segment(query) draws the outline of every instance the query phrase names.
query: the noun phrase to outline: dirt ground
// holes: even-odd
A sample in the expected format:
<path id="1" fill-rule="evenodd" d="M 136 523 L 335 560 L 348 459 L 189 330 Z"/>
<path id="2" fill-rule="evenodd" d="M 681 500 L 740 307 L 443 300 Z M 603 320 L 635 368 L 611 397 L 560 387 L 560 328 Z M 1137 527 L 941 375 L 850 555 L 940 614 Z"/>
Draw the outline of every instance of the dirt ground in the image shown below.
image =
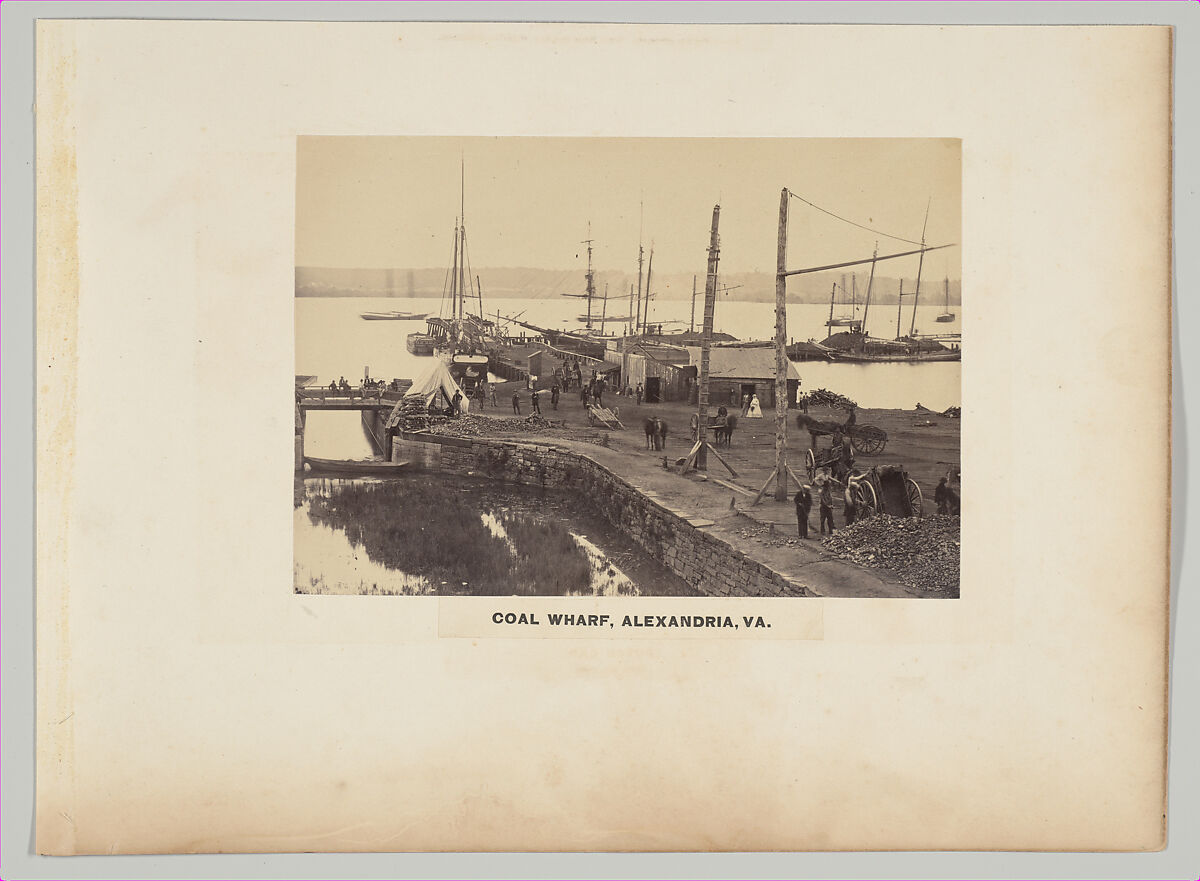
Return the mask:
<path id="1" fill-rule="evenodd" d="M 756 506 L 750 504 L 774 468 L 774 412 L 767 412 L 764 419 L 740 419 L 729 448 L 720 447 L 720 454 L 738 474 L 735 478 L 710 454 L 707 472 L 682 476 L 663 467 L 688 454 L 690 447 L 689 421 L 695 406 L 679 403 L 643 404 L 609 393 L 603 400 L 608 409 L 616 409 L 626 429 L 607 431 L 591 427 L 576 392 L 564 393 L 555 411 L 544 394 L 541 415 L 557 425 L 541 437 L 563 447 L 580 449 L 674 510 L 691 518 L 714 521 L 710 528 L 744 552 L 825 596 L 930 596 L 901 583 L 894 573 L 878 569 L 867 569 L 831 556 L 822 547 L 816 530 L 818 515 L 814 505 L 808 541 L 798 539 L 791 483 L 787 502 L 774 501 L 774 483 Z M 925 410 L 876 410 L 859 408 L 857 424 L 877 426 L 889 434 L 886 447 L 879 455 L 857 457 L 856 467 L 865 470 L 875 465 L 901 465 L 921 489 L 926 513 L 934 512 L 933 493 L 939 479 L 960 462 L 960 420 Z M 514 390 L 520 398 L 522 419 L 530 413 L 529 393 L 520 382 L 497 384 L 497 406 L 472 411 L 491 418 L 516 419 L 510 404 Z M 796 410 L 789 410 L 788 464 L 805 481 L 804 454 L 810 444 L 809 432 L 796 428 Z M 642 421 L 653 414 L 670 425 L 665 452 L 647 450 Z M 844 421 L 846 413 L 830 407 L 811 407 L 808 415 L 825 421 Z M 844 524 L 840 492 L 834 503 L 838 529 Z M 540 435 L 514 429 L 512 439 L 533 440 Z"/>

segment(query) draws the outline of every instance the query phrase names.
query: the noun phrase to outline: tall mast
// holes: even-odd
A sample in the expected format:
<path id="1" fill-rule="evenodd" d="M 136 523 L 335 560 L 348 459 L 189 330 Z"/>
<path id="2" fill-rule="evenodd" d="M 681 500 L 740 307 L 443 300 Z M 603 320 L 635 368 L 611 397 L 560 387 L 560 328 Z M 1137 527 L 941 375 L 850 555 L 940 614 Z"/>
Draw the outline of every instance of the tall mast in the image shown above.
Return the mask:
<path id="1" fill-rule="evenodd" d="M 931 196 L 927 204 L 927 209 L 923 226 L 921 244 L 922 248 L 919 258 L 918 272 L 917 276 L 913 302 L 912 320 L 910 326 L 910 336 L 915 335 L 915 321 L 919 296 L 925 246 L 926 231 L 931 201 Z"/>
<path id="2" fill-rule="evenodd" d="M 693 280 L 693 286 L 691 306 L 691 317 L 689 327 L 689 332 L 694 333 L 695 306 L 697 289 L 696 288 L 697 277 L 694 273 Z"/>
<path id="3" fill-rule="evenodd" d="M 900 339 L 901 318 L 903 294 L 903 279 L 901 279 L 898 300 L 897 328 L 896 335 L 896 340 Z"/>
<path id="4" fill-rule="evenodd" d="M 606 281 L 604 297 L 602 303 L 602 314 L 600 324 L 601 335 L 603 335 L 605 327 L 608 295 L 608 284 Z"/>
<path id="5" fill-rule="evenodd" d="M 589 239 L 583 241 L 587 246 L 588 262 L 586 276 L 587 314 L 586 328 L 591 329 L 592 325 L 591 313 L 594 294 L 594 276 L 592 266 L 592 242 L 590 230 L 590 220 L 588 226 L 588 231 Z"/>
<path id="6" fill-rule="evenodd" d="M 652 266 L 654 253 L 652 245 L 646 276 L 645 297 L 645 304 L 643 317 L 642 332 L 646 334 L 648 326 L 648 317 L 651 300 L 651 284 Z"/>
<path id="7" fill-rule="evenodd" d="M 867 320 L 871 299 L 873 280 L 875 265 L 874 259 L 877 254 L 878 248 L 877 242 L 874 250 L 873 255 L 864 308 L 863 325 L 864 334 L 866 334 Z"/>
<path id="8" fill-rule="evenodd" d="M 459 262 L 459 283 L 458 287 L 459 305 L 458 309 L 459 313 L 458 318 L 461 319 L 465 317 L 465 282 L 466 244 L 465 221 L 465 157 L 460 157 L 460 216 L 461 258 Z"/>
<path id="9" fill-rule="evenodd" d="M 642 322 L 642 274 L 644 251 L 643 247 L 644 225 L 644 204 L 640 199 L 639 204 L 639 247 L 637 293 L 637 303 L 635 320 L 633 332 L 637 335 Z"/>
<path id="10" fill-rule="evenodd" d="M 644 252 L 642 244 L 639 242 L 638 272 L 637 291 L 637 308 L 633 332 L 638 335 L 642 319 L 642 276 Z"/>
<path id="11" fill-rule="evenodd" d="M 459 281 L 460 243 L 459 220 L 456 216 L 454 235 L 454 253 L 451 277 L 452 319 L 457 321 L 459 306 Z"/>
<path id="12" fill-rule="evenodd" d="M 949 304 L 948 275 L 947 275 L 944 282 L 945 300 L 945 312 L 949 314 Z"/>
<path id="13" fill-rule="evenodd" d="M 834 309 L 835 299 L 837 285 L 835 281 L 831 287 L 831 294 L 829 316 L 827 323 L 827 333 L 832 335 Z"/>

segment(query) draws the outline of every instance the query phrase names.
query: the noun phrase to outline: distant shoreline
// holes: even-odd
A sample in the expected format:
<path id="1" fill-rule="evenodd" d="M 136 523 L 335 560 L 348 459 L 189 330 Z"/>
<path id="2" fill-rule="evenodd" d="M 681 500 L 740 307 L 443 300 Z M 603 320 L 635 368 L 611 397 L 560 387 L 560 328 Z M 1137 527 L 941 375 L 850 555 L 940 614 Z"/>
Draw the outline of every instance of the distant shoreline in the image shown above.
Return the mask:
<path id="1" fill-rule="evenodd" d="M 294 296 L 308 298 L 438 299 L 442 296 L 446 278 L 446 268 L 393 268 L 352 269 L 329 267 L 296 267 Z M 485 298 L 547 300 L 582 292 L 583 274 L 575 269 L 557 270 L 522 267 L 494 267 L 475 270 Z M 720 284 L 731 289 L 720 297 L 727 301 L 760 303 L 775 302 L 775 275 L 767 272 L 722 273 Z M 833 284 L 842 284 L 843 273 L 826 272 L 794 277 L 788 283 L 788 301 L 793 303 L 828 304 Z M 655 301 L 688 302 L 692 296 L 693 275 L 682 273 L 655 274 L 651 282 Z M 596 272 L 596 290 L 602 293 L 606 288 L 614 299 L 637 285 L 637 274 L 607 270 Z M 872 304 L 897 305 L 901 278 L 876 275 L 872 288 Z M 921 303 L 928 305 L 944 304 L 944 280 L 926 275 L 922 278 Z M 860 272 L 856 276 L 844 275 L 846 286 L 857 291 L 858 303 L 865 299 L 868 273 Z M 949 280 L 950 308 L 961 306 L 961 286 L 959 280 Z M 906 306 L 916 283 L 915 276 L 903 278 Z M 702 273 L 695 273 L 697 288 L 702 294 L 705 280 Z"/>

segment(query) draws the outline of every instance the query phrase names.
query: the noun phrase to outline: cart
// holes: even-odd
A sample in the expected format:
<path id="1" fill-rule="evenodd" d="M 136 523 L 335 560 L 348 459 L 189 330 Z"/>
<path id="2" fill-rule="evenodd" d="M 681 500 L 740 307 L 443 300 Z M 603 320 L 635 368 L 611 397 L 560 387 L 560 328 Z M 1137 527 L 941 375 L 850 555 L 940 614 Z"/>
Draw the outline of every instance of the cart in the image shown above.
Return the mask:
<path id="1" fill-rule="evenodd" d="M 828 467 L 832 473 L 840 479 L 842 469 L 838 467 L 841 462 L 843 453 L 843 445 L 835 444 L 824 450 L 809 448 L 805 455 L 805 465 L 809 480 L 813 480 L 820 469 Z M 845 470 L 853 465 L 854 460 L 852 456 Z"/>
<path id="2" fill-rule="evenodd" d="M 880 513 L 901 517 L 921 517 L 923 513 L 923 496 L 917 484 L 900 465 L 874 466 L 863 475 L 850 478 L 850 491 L 858 510 L 857 517 L 861 519 Z"/>
<path id="3" fill-rule="evenodd" d="M 843 423 L 818 420 L 800 412 L 797 416 L 797 425 L 800 429 L 809 431 L 814 450 L 818 445 L 818 437 L 833 435 L 839 431 L 849 439 L 852 447 L 856 453 L 869 456 L 881 453 L 886 446 L 888 435 L 884 430 L 874 426 Z"/>

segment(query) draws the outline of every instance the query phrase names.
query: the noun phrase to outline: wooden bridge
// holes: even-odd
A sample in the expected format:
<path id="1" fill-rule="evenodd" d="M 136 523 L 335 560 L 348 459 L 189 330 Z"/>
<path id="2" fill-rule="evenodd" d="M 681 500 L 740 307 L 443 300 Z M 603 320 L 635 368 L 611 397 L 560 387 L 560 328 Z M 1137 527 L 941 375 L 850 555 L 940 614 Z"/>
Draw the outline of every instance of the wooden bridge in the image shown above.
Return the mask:
<path id="1" fill-rule="evenodd" d="M 389 458 L 390 454 L 385 426 L 388 415 L 412 385 L 408 379 L 396 382 L 397 389 L 336 391 L 328 388 L 296 388 L 295 435 L 295 471 L 303 472 L 304 452 L 304 437 L 307 413 L 311 411 L 358 411 L 361 415 L 362 424 L 376 454 Z"/>

